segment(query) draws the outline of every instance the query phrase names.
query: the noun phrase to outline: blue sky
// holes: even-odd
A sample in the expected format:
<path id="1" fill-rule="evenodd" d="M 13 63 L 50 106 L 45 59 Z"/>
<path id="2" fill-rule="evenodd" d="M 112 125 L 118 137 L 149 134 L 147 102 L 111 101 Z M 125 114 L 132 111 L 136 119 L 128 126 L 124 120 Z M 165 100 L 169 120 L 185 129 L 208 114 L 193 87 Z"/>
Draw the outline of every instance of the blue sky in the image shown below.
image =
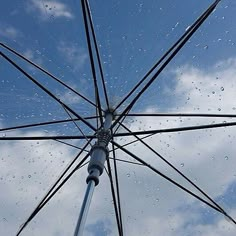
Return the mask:
<path id="1" fill-rule="evenodd" d="M 120 100 L 142 77 L 161 56 L 213 1 L 208 0 L 200 2 L 185 0 L 172 1 L 168 0 L 124 1 L 91 1 L 90 2 L 109 97 L 112 105 L 117 104 Z M 147 112 L 190 112 L 235 113 L 236 107 L 235 99 L 236 89 L 236 30 L 234 26 L 236 5 L 233 1 L 222 0 L 216 10 L 170 64 L 153 85 L 134 107 L 134 111 Z M 35 0 L 17 1 L 3 2 L 0 12 L 0 41 L 16 50 L 38 64 L 93 101 L 94 97 L 93 81 L 90 68 L 80 1 L 76 0 Z M 213 213 L 179 190 L 171 186 L 145 168 L 120 163 L 122 201 L 126 235 L 155 235 L 164 233 L 169 236 L 178 235 L 235 235 L 236 229 L 221 216 Z M 51 141 L 45 142 L 2 142 L 0 158 L 0 185 L 2 192 L 0 199 L 0 235 L 13 235 L 21 224 L 56 178 L 78 151 Z M 235 193 L 235 127 L 209 131 L 199 131 L 182 134 L 164 134 L 146 140 L 166 157 L 219 201 L 236 218 Z M 2 58 L 0 58 L 0 127 L 6 127 L 69 118 L 63 108 L 50 98 Z M 72 235 L 85 187 L 86 167 L 68 182 L 68 184 L 52 202 L 35 220 L 22 235 Z M 115 219 L 106 175 L 103 175 L 99 186 L 96 190 L 85 230 L 86 236 L 103 235 L 116 235 Z M 96 114 L 92 106 L 31 66 L 16 57 L 5 49 L 0 49 L 83 117 Z M 133 130 L 154 129 L 165 127 L 174 127 L 224 121 L 220 119 L 208 119 L 138 118 L 126 120 L 126 125 Z M 32 129 L 25 131 L 2 132 L 1 136 L 10 135 L 80 134 L 73 124 L 65 124 Z M 165 173 L 185 184 L 187 184 L 141 145 L 132 145 L 129 150 L 144 157 Z M 118 151 L 119 158 L 130 158 Z M 131 138 L 116 140 L 123 144 Z M 103 107 L 105 107 L 105 97 L 101 94 Z M 89 129 L 81 125 L 84 132 L 89 133 Z M 77 145 L 82 145 L 84 141 L 75 141 Z"/>

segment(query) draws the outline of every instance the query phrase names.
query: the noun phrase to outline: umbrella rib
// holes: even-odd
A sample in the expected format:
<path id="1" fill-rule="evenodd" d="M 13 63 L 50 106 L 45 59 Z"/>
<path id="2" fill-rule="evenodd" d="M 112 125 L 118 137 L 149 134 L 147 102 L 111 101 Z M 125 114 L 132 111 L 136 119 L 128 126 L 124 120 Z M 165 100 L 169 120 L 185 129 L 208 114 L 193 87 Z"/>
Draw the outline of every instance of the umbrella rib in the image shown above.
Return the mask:
<path id="1" fill-rule="evenodd" d="M 61 143 L 68 146 L 72 147 L 76 149 L 82 150 L 83 149 L 77 146 L 63 141 L 55 139 L 54 141 Z M 88 153 L 90 151 L 86 150 L 83 150 L 83 151 Z"/>
<path id="2" fill-rule="evenodd" d="M 83 131 L 75 121 L 68 110 L 63 106 L 63 107 L 65 111 L 68 115 L 74 124 L 84 137 L 87 141 L 89 141 L 87 137 L 86 136 Z"/>
<path id="3" fill-rule="evenodd" d="M 116 110 L 132 95 L 135 91 L 151 74 L 160 64 L 170 53 L 170 52 L 174 50 L 174 49 L 189 33 L 196 25 L 200 20 L 206 13 L 205 11 L 205 13 L 201 15 L 202 16 L 198 18 L 191 27 L 189 27 L 187 31 L 169 48 L 164 54 L 156 63 L 145 75 L 136 85 L 122 100 L 116 107 L 115 110 Z"/>
<path id="4" fill-rule="evenodd" d="M 116 146 L 124 152 L 131 156 L 132 157 L 136 160 L 143 164 L 150 169 L 168 181 L 184 191 L 195 198 L 204 203 L 216 211 L 217 211 L 222 214 L 229 218 L 235 225 L 236 223 L 236 221 L 224 211 L 222 211 L 215 206 L 205 200 L 191 191 L 175 181 L 161 172 L 159 171 L 151 165 L 146 162 L 142 159 L 137 156 L 126 149 L 124 148 L 120 145 L 114 141 L 110 141 Z"/>
<path id="5" fill-rule="evenodd" d="M 97 83 L 96 72 L 95 66 L 93 58 L 93 54 L 91 42 L 89 30 L 87 18 L 86 9 L 84 0 L 81 0 L 81 3 L 83 15 L 84 24 L 86 36 L 87 45 L 89 54 L 90 64 L 93 78 L 95 94 L 96 103 L 97 103 L 96 109 L 98 109 L 98 112 L 100 117 L 100 121 L 101 125 L 103 125 L 102 114 L 101 104 L 100 99 L 98 87 Z"/>
<path id="6" fill-rule="evenodd" d="M 58 184 L 69 170 L 71 167 L 79 157 L 89 144 L 89 142 L 87 142 L 79 153 L 66 168 L 57 180 L 49 190 L 47 193 L 38 204 L 37 206 L 31 214 L 23 224 L 18 231 L 16 236 L 18 236 L 27 225 L 38 213 L 44 206 L 55 194 L 64 184 L 72 175 L 84 162 L 88 157 L 90 154 L 91 153 L 87 153 L 86 155 L 81 161 L 71 172 L 61 183 L 56 189 L 56 187 Z M 91 140 L 90 141 L 91 143 Z"/>
<path id="7" fill-rule="evenodd" d="M 200 18 L 198 20 L 194 22 L 194 24 L 190 27 L 188 29 L 171 47 L 166 51 L 163 55 L 151 68 L 144 76 L 134 87 L 119 103 L 116 107 L 115 110 L 117 110 L 137 89 L 142 83 L 146 81 L 151 74 L 162 62 L 177 46 L 189 33 L 196 25 L 199 22 Z M 201 18 L 203 16 L 202 14 Z"/>
<path id="8" fill-rule="evenodd" d="M 96 54 L 97 59 L 100 73 L 102 82 L 103 89 L 105 97 L 107 108 L 109 108 L 109 101 L 108 97 L 107 90 L 105 82 L 103 70 L 101 60 L 99 51 L 97 43 L 96 36 L 94 28 L 94 24 L 92 18 L 91 10 L 89 4 L 90 3 L 86 0 L 85 0 L 85 4 L 87 9 L 90 25 L 91 30 L 92 34 L 92 36 L 95 48 Z"/>
<path id="9" fill-rule="evenodd" d="M 126 163 L 131 164 L 142 166 L 145 166 L 143 164 L 130 161 L 120 159 L 116 158 L 115 160 L 117 161 Z M 108 159 L 114 160 L 114 158 L 110 158 Z M 116 150 L 120 148 L 118 148 L 113 149 Z M 122 145 L 122 147 L 123 147 L 123 146 Z"/>
<path id="10" fill-rule="evenodd" d="M 122 234 L 123 236 L 123 226 L 122 213 L 121 209 L 120 192 L 119 181 L 118 174 L 118 170 L 116 160 L 117 160 L 116 155 L 114 148 L 114 144 L 112 144 L 112 148 L 113 160 L 114 169 L 115 177 L 116 190 L 117 194 L 118 205 L 119 213 L 120 221 L 120 225 Z M 113 138 L 112 139 L 113 141 Z"/>
<path id="11" fill-rule="evenodd" d="M 192 113 L 149 113 L 151 114 L 145 113 L 132 113 L 125 116 L 130 117 L 204 117 L 202 118 L 206 117 L 206 118 L 210 117 L 217 118 L 236 118 L 236 114 L 215 114 L 199 113 L 200 114 Z M 118 115 L 115 116 L 119 116 L 119 113 Z"/>
<path id="12" fill-rule="evenodd" d="M 223 208 L 216 202 L 205 192 L 191 180 L 185 175 L 177 168 L 172 164 L 168 161 L 161 155 L 149 145 L 137 136 L 135 134 L 134 137 L 138 140 L 150 150 L 163 161 L 173 169 L 180 175 L 188 182 L 193 186 L 202 194 L 217 207 L 222 211 L 222 213 L 224 212 Z M 121 124 L 123 128 L 127 130 L 128 132 L 132 133 L 125 125 Z"/>
<path id="13" fill-rule="evenodd" d="M 31 60 L 30 60 L 15 50 L 11 48 L 7 45 L 3 43 L 0 42 L 0 46 L 1 46 L 11 52 L 17 56 L 30 64 L 44 73 L 59 83 L 73 92 L 86 101 L 92 105 L 96 107 L 96 104 L 94 103 L 86 97 L 80 93 L 76 91 L 76 90 L 69 86 L 54 75 L 49 72 L 35 63 Z"/>
<path id="14" fill-rule="evenodd" d="M 80 121 L 81 119 L 76 118 L 76 119 L 71 120 L 71 119 L 62 120 L 54 121 L 45 122 L 29 124 L 25 125 L 15 126 L 3 128 L 0 129 L 0 132 L 5 131 L 14 130 L 18 129 L 31 128 L 40 126 L 49 125 L 65 123 L 69 122 L 73 122 L 73 120 L 76 121 Z M 95 119 L 98 117 L 96 116 L 91 117 L 93 116 L 89 117 L 86 117 L 83 119 L 87 120 L 91 119 Z"/>
<path id="15" fill-rule="evenodd" d="M 107 164 L 108 172 L 107 172 L 109 180 L 110 180 L 110 183 L 112 196 L 114 207 L 115 213 L 117 224 L 119 235 L 119 236 L 123 236 L 123 229 L 121 227 L 120 217 L 119 215 L 118 208 L 118 204 L 120 205 L 120 202 L 118 203 L 116 197 L 115 192 L 113 179 L 112 174 L 110 162 L 109 158 L 107 158 Z"/>
<path id="16" fill-rule="evenodd" d="M 121 125 L 119 124 L 122 124 L 126 118 L 126 116 L 129 112 L 131 108 L 128 110 L 127 111 L 125 115 L 122 115 L 124 116 L 120 119 L 122 120 L 117 123 L 118 124 L 114 132 L 112 133 L 116 134 L 117 133 L 119 128 L 120 128 Z M 113 128 L 113 127 L 112 126 L 112 128 Z"/>
<path id="17" fill-rule="evenodd" d="M 62 106 L 66 107 L 68 111 L 69 111 L 78 118 L 82 120 L 81 121 L 89 127 L 94 131 L 96 131 L 96 130 L 89 122 L 84 119 L 72 109 L 68 106 L 65 104 L 59 99 L 51 92 L 40 83 L 31 76 L 24 70 L 8 57 L 2 52 L 0 50 L 0 56 L 2 56 L 11 64 L 18 70 L 22 73 L 31 81 L 35 84 L 52 98 L 56 101 Z"/>
<path id="18" fill-rule="evenodd" d="M 125 147 L 134 143 L 139 142 L 139 140 L 135 139 L 137 140 L 134 140 L 123 145 L 121 146 L 124 147 Z M 143 140 L 149 137 L 156 135 L 157 134 L 150 134 L 148 135 L 147 135 L 143 137 L 139 138 L 142 140 Z M 117 148 L 113 149 L 115 150 L 119 149 Z"/>
<path id="19" fill-rule="evenodd" d="M 83 139 L 81 140 L 88 139 L 92 139 L 96 138 L 96 135 L 87 135 L 86 137 L 82 136 L 65 136 L 61 135 L 63 136 L 14 136 L 6 137 L 8 136 L 2 137 L 0 137 L 0 140 L 4 140 L 7 141 L 11 140 L 20 141 L 25 141 L 44 140 L 53 140 L 57 139 L 66 140 L 70 139 L 72 140 L 77 139 L 75 140 Z"/>
<path id="20" fill-rule="evenodd" d="M 188 34 L 176 48 L 165 61 L 162 65 L 157 71 L 145 85 L 138 93 L 124 110 L 119 118 L 114 122 L 112 127 L 114 127 L 121 119 L 126 114 L 128 110 L 130 110 L 141 96 L 153 83 L 158 77 L 160 74 L 172 60 L 178 53 L 192 36 L 205 21 L 208 17 L 213 11 L 219 2 L 221 0 L 217 0 L 202 14 L 192 27 L 189 27 L 192 29 L 189 29 Z"/>
<path id="21" fill-rule="evenodd" d="M 129 133 L 117 133 L 113 135 L 116 137 L 128 136 L 139 135 L 144 135 L 151 134 L 164 133 L 175 132 L 192 131 L 196 130 L 209 129 L 225 127 L 236 126 L 236 122 L 230 122 L 226 123 L 220 123 L 205 125 L 194 126 L 190 126 L 174 128 L 170 128 L 154 130 L 140 131 L 136 131 Z"/>
<path id="22" fill-rule="evenodd" d="M 87 154 L 81 161 L 66 177 L 55 189 L 51 194 L 47 196 L 47 198 L 43 201 L 41 205 L 40 205 L 36 208 L 35 209 L 27 220 L 20 228 L 16 235 L 16 236 L 20 235 L 20 234 L 28 224 L 40 211 L 51 199 L 61 188 L 72 176 L 75 172 L 76 171 L 81 168 L 87 164 L 88 164 L 88 162 L 84 163 L 84 161 L 88 158 L 89 154 Z"/>

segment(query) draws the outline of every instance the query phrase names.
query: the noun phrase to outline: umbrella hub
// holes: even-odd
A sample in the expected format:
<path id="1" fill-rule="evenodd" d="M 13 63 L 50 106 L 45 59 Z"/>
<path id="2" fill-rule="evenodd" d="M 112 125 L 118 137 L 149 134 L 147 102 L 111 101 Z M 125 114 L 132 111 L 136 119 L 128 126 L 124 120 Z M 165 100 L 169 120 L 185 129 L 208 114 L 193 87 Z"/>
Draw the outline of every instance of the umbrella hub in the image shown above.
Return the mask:
<path id="1" fill-rule="evenodd" d="M 88 167 L 88 171 L 89 175 L 87 178 L 86 182 L 89 183 L 92 179 L 95 183 L 95 185 L 98 185 L 99 181 L 99 176 L 103 174 L 104 166 L 105 162 L 108 157 L 109 153 L 108 145 L 112 137 L 110 129 L 112 123 L 113 117 L 112 113 L 106 113 L 105 115 L 105 119 L 104 123 L 103 128 L 99 129 L 97 133 L 97 141 L 93 147 L 91 148 L 90 155 L 91 156 L 90 161 Z"/>
<path id="2" fill-rule="evenodd" d="M 89 175 L 87 178 L 87 182 L 88 184 L 90 180 L 94 180 L 95 181 L 95 185 L 98 185 L 99 181 L 99 176 L 102 175 L 104 169 L 104 165 L 106 160 L 108 157 L 109 153 L 108 144 L 111 138 L 111 135 L 110 130 L 107 130 L 101 129 L 98 134 L 98 140 L 92 148 L 90 152 L 90 157 L 91 155 L 90 161 L 88 167 L 88 171 Z"/>

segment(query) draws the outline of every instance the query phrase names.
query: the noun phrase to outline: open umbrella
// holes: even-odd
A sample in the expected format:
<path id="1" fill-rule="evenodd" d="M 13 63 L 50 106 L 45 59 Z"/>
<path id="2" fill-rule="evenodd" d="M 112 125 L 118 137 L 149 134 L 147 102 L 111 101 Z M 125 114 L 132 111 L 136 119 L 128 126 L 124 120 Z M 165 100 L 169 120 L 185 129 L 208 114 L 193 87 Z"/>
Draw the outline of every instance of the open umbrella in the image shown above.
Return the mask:
<path id="1" fill-rule="evenodd" d="M 0 148 L 1 172 L 0 181 L 1 189 L 0 202 L 1 212 L 0 235 L 231 235 L 235 235 L 235 179 L 236 175 L 234 154 L 235 133 L 235 74 L 236 66 L 234 41 L 236 32 L 233 27 L 235 3 L 228 1 L 208 1 L 197 3 L 186 1 L 124 1 L 43 1 L 30 0 L 22 2 L 3 3 L 0 16 L 1 76 Z"/>

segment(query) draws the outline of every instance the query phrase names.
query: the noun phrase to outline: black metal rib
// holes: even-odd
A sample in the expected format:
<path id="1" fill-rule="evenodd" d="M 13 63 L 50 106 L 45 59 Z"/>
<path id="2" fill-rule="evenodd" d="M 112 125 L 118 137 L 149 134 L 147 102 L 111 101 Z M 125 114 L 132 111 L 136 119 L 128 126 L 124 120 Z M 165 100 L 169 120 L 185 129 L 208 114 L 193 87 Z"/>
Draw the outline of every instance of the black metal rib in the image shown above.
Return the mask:
<path id="1" fill-rule="evenodd" d="M 124 97 L 120 103 L 116 106 L 115 111 L 129 98 L 142 83 L 148 78 L 151 74 L 161 63 L 177 46 L 194 28 L 199 22 L 204 15 L 206 15 L 209 9 L 208 7 L 208 10 L 203 13 L 194 23 L 193 25 L 189 27 L 187 31 L 177 40 L 171 48 L 166 51 L 166 52 L 156 63 L 145 75 L 128 94 Z M 217 2 L 216 0 L 214 4 L 215 6 L 214 7 L 221 1 L 219 0 Z"/>
<path id="2" fill-rule="evenodd" d="M 161 63 L 170 53 L 172 51 L 176 48 L 176 47 L 189 33 L 196 25 L 199 22 L 200 18 L 198 18 L 198 20 L 190 27 L 188 29 L 176 42 L 172 45 L 156 63 L 144 76 L 136 85 L 122 100 L 116 107 L 115 110 L 116 110 L 129 98 L 142 83 L 148 78 L 151 74 Z M 205 13 L 201 16 L 202 17 Z"/>
<path id="3" fill-rule="evenodd" d="M 73 117 L 71 115 L 69 111 L 64 107 L 63 107 L 65 111 L 68 115 L 72 121 L 76 128 L 77 128 L 87 141 L 89 141 L 87 137 L 86 136 L 83 131 L 75 121 Z"/>
<path id="4" fill-rule="evenodd" d="M 115 130 L 114 132 L 113 130 L 113 132 L 115 135 L 118 131 L 121 125 L 119 124 L 122 124 L 126 118 L 126 116 L 129 112 L 131 108 L 128 110 L 127 111 L 124 115 L 121 116 L 123 116 L 117 124 L 118 124 Z"/>
<path id="5" fill-rule="evenodd" d="M 69 170 L 71 167 L 82 153 L 83 151 L 82 149 L 79 153 L 73 160 L 66 168 L 61 175 L 47 193 L 42 199 L 34 210 L 27 219 L 22 225 L 16 235 L 16 236 L 20 235 L 20 234 L 27 225 L 39 212 L 45 205 L 58 191 L 69 179 L 74 173 L 85 161 L 88 158 L 89 154 L 88 152 L 86 155 L 81 161 L 71 172 L 61 183 L 60 185 L 58 185 L 58 184 Z M 89 141 L 83 148 L 84 149 L 89 145 Z M 57 184 L 58 186 L 56 189 Z"/>
<path id="6" fill-rule="evenodd" d="M 122 146 L 117 143 L 113 141 L 111 141 L 114 145 L 132 157 L 136 160 L 143 164 L 150 169 L 168 181 L 184 191 L 200 201 L 204 203 L 216 211 L 224 215 L 230 219 L 234 224 L 236 224 L 235 220 L 224 211 L 225 212 L 223 212 L 215 206 L 205 200 L 189 190 L 175 181 L 170 178 L 164 174 L 159 171 L 155 168 L 140 158 L 126 149 L 122 147 Z"/>
<path id="7" fill-rule="evenodd" d="M 4 140 L 7 141 L 11 140 L 20 141 L 24 141 L 29 140 L 27 141 L 42 140 L 55 140 L 57 139 L 66 140 L 70 139 L 73 140 L 77 139 L 76 140 L 82 139 L 84 140 L 88 139 L 92 139 L 96 138 L 96 135 L 86 135 L 86 137 L 84 136 L 30 136 L 18 136 L 4 137 L 0 137 L 0 140 Z"/>
<path id="8" fill-rule="evenodd" d="M 205 129 L 209 129 L 222 127 L 235 126 L 236 122 L 230 122 L 228 123 L 224 123 L 196 126 L 183 127 L 175 128 L 171 128 L 155 130 L 143 131 L 132 132 L 132 134 L 128 133 L 115 133 L 114 136 L 115 137 L 129 136 L 136 135 L 148 135 L 142 138 L 143 139 L 144 139 L 156 134 L 161 133 L 178 132 L 185 131 L 189 131 Z M 0 137 L 0 140 L 6 140 L 4 141 L 11 140 L 48 140 L 59 139 L 63 140 L 70 139 L 85 139 L 84 136 L 48 136 L 42 137 L 44 136 L 32 137 L 19 137 L 15 136 L 17 137 Z M 94 135 L 86 135 L 87 138 L 96 138 L 96 136 Z M 125 146 L 129 145 L 133 143 L 138 142 L 136 140 L 124 145 Z"/>
<path id="9" fill-rule="evenodd" d="M 83 149 L 77 146 L 63 141 L 55 139 L 54 141 L 58 142 L 63 144 L 74 148 L 80 150 L 81 150 Z M 88 153 L 90 151 L 86 150 L 83 150 L 83 151 Z"/>
<path id="10" fill-rule="evenodd" d="M 130 117 L 193 117 L 212 118 L 236 118 L 236 114 L 216 114 L 198 113 L 200 114 L 192 113 L 149 113 L 132 113 L 125 116 Z M 116 116 L 120 116 L 118 113 Z"/>
<path id="11" fill-rule="evenodd" d="M 120 159 L 116 158 L 115 160 L 117 161 L 126 163 L 135 165 L 144 166 L 143 164 L 130 161 Z M 109 159 L 113 160 L 115 159 L 110 157 Z M 117 148 L 113 149 L 115 150 L 119 149 Z M 124 147 L 123 145 L 122 147 Z"/>
<path id="12" fill-rule="evenodd" d="M 114 186 L 112 174 L 110 162 L 109 158 L 107 159 L 108 175 L 110 182 L 112 196 L 114 207 L 115 213 L 117 224 L 119 235 L 119 236 L 123 236 L 123 232 L 121 228 L 120 219 L 118 209 L 116 197 Z"/>
<path id="13" fill-rule="evenodd" d="M 137 142 L 139 142 L 137 139 L 132 141 L 131 141 L 121 146 L 124 147 L 128 146 Z M 143 137 L 139 138 L 142 140 L 143 140 L 152 136 L 157 135 L 155 134 L 150 134 L 148 135 L 147 135 Z M 117 148 L 113 149 L 115 150 L 119 149 Z"/>
<path id="14" fill-rule="evenodd" d="M 120 117 L 118 117 L 116 121 L 113 123 L 112 128 L 119 122 L 122 118 L 133 106 L 141 96 L 151 85 L 165 68 L 172 60 L 187 42 L 191 37 L 204 22 L 213 11 L 219 2 L 219 0 L 217 0 L 203 13 L 193 25 L 195 26 L 189 28 L 191 28 L 191 29 L 183 40 L 179 44 L 162 65 L 157 71 L 145 85 L 141 90 L 133 99 L 126 108 L 125 108 Z"/>
<path id="15" fill-rule="evenodd" d="M 101 104 L 100 99 L 98 87 L 97 83 L 96 72 L 95 66 L 93 58 L 93 54 L 91 42 L 90 37 L 89 29 L 87 19 L 86 9 L 84 0 L 81 0 L 82 11 L 83 13 L 84 24 L 86 36 L 89 55 L 90 60 L 90 64 L 93 78 L 95 92 L 95 96 L 97 104 L 97 107 L 100 119 L 100 124 L 103 125 L 102 114 Z"/>
<path id="16" fill-rule="evenodd" d="M 62 85 L 70 90 L 83 99 L 92 105 L 96 107 L 96 104 L 91 101 L 86 97 L 78 92 L 76 90 L 69 86 L 65 83 L 49 72 L 35 63 L 28 59 L 24 56 L 15 50 L 11 48 L 5 44 L 4 44 L 0 42 L 0 46 L 8 50 L 20 58 L 27 62 L 41 71 Z"/>
<path id="17" fill-rule="evenodd" d="M 89 4 L 90 3 L 86 0 L 85 0 L 85 4 L 87 9 L 90 25 L 91 30 L 92 34 L 92 36 L 95 48 L 97 60 L 98 62 L 99 69 L 102 82 L 103 89 L 105 97 L 107 108 L 108 110 L 109 108 L 109 101 L 106 87 L 102 65 L 100 57 L 100 55 L 97 43 L 96 36 L 94 28 L 93 20 L 92 19 L 91 10 Z"/>
<path id="18" fill-rule="evenodd" d="M 55 189 L 42 203 L 42 204 L 35 209 L 27 220 L 20 228 L 16 235 L 16 236 L 20 235 L 20 234 L 28 224 L 40 211 L 48 202 L 61 188 L 71 177 L 75 172 L 76 171 L 80 168 L 81 168 L 89 162 L 85 163 L 84 163 L 87 158 L 88 158 L 89 154 L 87 154 L 81 161 L 71 172 Z"/>
<path id="19" fill-rule="evenodd" d="M 24 70 L 8 57 L 4 54 L 5 53 L 0 52 L 0 56 L 2 56 L 11 64 L 18 70 L 22 73 L 30 80 L 46 93 L 61 105 L 63 106 L 74 115 L 78 118 L 85 124 L 89 127 L 94 131 L 96 131 L 96 130 L 89 122 L 84 119 L 79 115 L 72 109 L 68 106 L 65 104 L 59 99 L 51 92 L 47 89 L 31 76 Z"/>
<path id="20" fill-rule="evenodd" d="M 134 137 L 138 140 L 150 150 L 156 155 L 163 161 L 173 169 L 180 175 L 188 182 L 193 186 L 202 194 L 213 204 L 220 210 L 221 210 L 222 213 L 226 215 L 227 214 L 221 206 L 216 202 L 205 192 L 198 186 L 185 175 L 177 168 L 172 164 L 168 161 L 161 155 L 149 145 L 137 136 L 135 134 Z M 121 124 L 121 126 L 129 132 L 132 133 L 125 125 Z"/>
<path id="21" fill-rule="evenodd" d="M 117 196 L 118 203 L 119 215 L 120 225 L 122 234 L 123 236 L 123 227 L 122 212 L 121 208 L 120 193 L 119 181 L 118 174 L 118 170 L 116 160 L 117 160 L 116 155 L 114 148 L 114 144 L 112 144 L 112 148 L 113 160 L 114 169 L 115 177 L 115 181 Z M 112 132 L 113 134 L 113 131 Z M 113 141 L 113 138 L 112 139 Z"/>
<path id="22" fill-rule="evenodd" d="M 236 122 L 229 122 L 227 123 L 219 123 L 206 125 L 192 126 L 183 127 L 173 128 L 160 129 L 156 130 L 138 131 L 130 133 L 118 133 L 114 134 L 114 137 L 130 136 L 137 135 L 142 135 L 153 134 L 162 133 L 177 132 L 190 131 L 206 129 L 210 129 L 224 127 L 236 126 Z"/>
<path id="23" fill-rule="evenodd" d="M 49 125 L 65 123 L 76 121 L 80 121 L 82 119 L 75 118 L 77 119 L 70 119 L 54 121 L 45 122 L 30 124 L 17 126 L 2 128 L 0 128 L 0 132 L 14 130 L 18 129 L 31 128 L 40 126 Z M 90 116 L 92 117 L 88 117 L 82 118 L 86 120 L 92 119 L 96 119 L 98 117 L 96 116 Z"/>

